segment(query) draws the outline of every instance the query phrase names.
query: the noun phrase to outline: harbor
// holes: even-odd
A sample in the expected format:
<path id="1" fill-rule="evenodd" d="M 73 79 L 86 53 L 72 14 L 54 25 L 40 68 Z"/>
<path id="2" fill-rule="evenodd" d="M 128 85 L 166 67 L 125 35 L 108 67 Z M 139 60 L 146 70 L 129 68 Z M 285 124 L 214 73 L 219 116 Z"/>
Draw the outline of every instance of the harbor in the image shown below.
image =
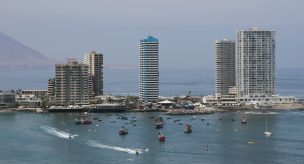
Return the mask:
<path id="1" fill-rule="evenodd" d="M 304 131 L 300 122 L 304 117 L 303 112 L 296 110 L 279 110 L 275 112 L 271 111 L 264 112 L 252 111 L 216 113 L 205 115 L 166 115 L 162 112 L 126 113 L 90 113 L 91 124 L 81 125 L 75 124 L 74 119 L 79 117 L 79 113 L 45 113 L 41 115 L 26 112 L 4 113 L 0 114 L 0 127 L 7 132 L 0 134 L 2 149 L 0 149 L 2 163 L 21 163 L 25 161 L 29 163 L 43 163 L 47 158 L 50 163 L 83 163 L 99 163 L 110 158 L 112 163 L 153 163 L 156 159 L 160 161 L 166 160 L 166 163 L 184 163 L 190 161 L 194 163 L 237 163 L 242 163 L 251 159 L 258 163 L 280 163 L 287 160 L 291 163 L 300 163 L 304 160 L 302 144 Z M 162 129 L 155 129 L 155 119 L 161 117 L 164 124 Z M 272 136 L 265 136 L 265 122 L 267 118 L 267 129 L 272 132 Z M 119 130 L 123 127 L 128 130 L 128 135 L 119 135 Z M 185 133 L 185 124 L 191 125 L 192 133 Z M 166 137 L 164 142 L 159 141 L 159 132 Z M 247 124 L 241 124 L 242 115 L 247 117 Z M 16 150 L 20 153 L 16 159 Z M 128 119 L 122 119 L 121 115 Z M 15 126 L 12 130 L 11 125 Z"/>

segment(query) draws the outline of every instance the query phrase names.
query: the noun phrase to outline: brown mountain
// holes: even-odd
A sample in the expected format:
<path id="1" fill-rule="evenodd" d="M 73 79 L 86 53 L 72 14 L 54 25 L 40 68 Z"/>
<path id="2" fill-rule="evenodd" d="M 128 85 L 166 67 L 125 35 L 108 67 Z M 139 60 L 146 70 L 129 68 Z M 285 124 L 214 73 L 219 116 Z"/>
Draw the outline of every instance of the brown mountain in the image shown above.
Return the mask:
<path id="1" fill-rule="evenodd" d="M 54 66 L 55 61 L 51 59 L 48 58 L 39 52 L 8 36 L 0 31 L 0 70 L 8 70 L 29 69 L 39 69 L 50 68 Z"/>

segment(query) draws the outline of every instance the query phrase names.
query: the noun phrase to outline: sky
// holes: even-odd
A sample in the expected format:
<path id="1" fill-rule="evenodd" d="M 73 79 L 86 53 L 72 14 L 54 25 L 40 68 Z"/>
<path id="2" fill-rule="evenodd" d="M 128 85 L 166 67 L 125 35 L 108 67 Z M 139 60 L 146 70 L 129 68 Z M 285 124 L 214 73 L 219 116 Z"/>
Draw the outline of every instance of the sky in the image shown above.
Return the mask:
<path id="1" fill-rule="evenodd" d="M 30 47 L 53 59 L 62 60 L 72 57 L 81 60 L 84 53 L 95 50 L 104 54 L 104 65 L 125 68 L 137 68 L 139 55 L 139 40 L 151 35 L 159 39 L 159 64 L 161 69 L 214 69 L 215 57 L 215 40 L 226 38 L 235 40 L 237 30 L 247 29 L 251 27 L 257 27 L 261 29 L 276 31 L 277 52 L 276 50 L 277 68 L 304 68 L 303 64 L 304 12 L 304 0 L 181 0 L 28 0 L 24 1 L 18 0 L 0 0 L 0 30 Z"/>

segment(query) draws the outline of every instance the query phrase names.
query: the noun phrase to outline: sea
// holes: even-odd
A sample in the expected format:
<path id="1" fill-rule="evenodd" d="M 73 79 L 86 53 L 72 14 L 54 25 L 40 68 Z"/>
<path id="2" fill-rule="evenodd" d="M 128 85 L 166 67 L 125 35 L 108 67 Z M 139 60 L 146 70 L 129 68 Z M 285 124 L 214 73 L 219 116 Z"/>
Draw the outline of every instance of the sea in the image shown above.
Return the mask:
<path id="1" fill-rule="evenodd" d="M 160 96 L 177 96 L 188 95 L 189 93 L 194 96 L 214 95 L 215 89 L 215 75 L 213 69 L 162 69 L 160 72 L 159 81 L 160 85 L 159 88 Z M 47 89 L 47 83 L 49 79 L 54 77 L 54 70 L 32 70 L 30 71 L 0 71 L 0 90 L 23 89 Z M 138 82 L 139 84 L 138 70 L 134 69 L 123 70 L 119 69 L 104 69 L 104 93 L 110 95 L 138 95 Z M 295 96 L 299 98 L 304 98 L 304 69 L 278 69 L 276 73 L 276 94 L 283 96 Z"/>
<path id="2" fill-rule="evenodd" d="M 78 117 L 78 113 L 46 113 L 42 114 L 30 113 L 0 113 L 0 164 L 17 164 L 21 163 L 38 164 L 108 164 L 178 164 L 192 163 L 198 164 L 207 163 L 242 164 L 246 163 L 273 164 L 303 164 L 304 160 L 304 111 L 293 111 L 260 112 L 254 111 L 221 113 L 196 116 L 168 116 L 161 113 L 126 113 L 121 115 L 127 116 L 128 120 L 117 119 L 120 116 L 99 113 L 93 114 L 91 118 L 98 117 L 101 121 L 92 119 L 93 123 L 89 125 L 74 125 L 74 119 Z M 155 129 L 153 116 L 163 118 L 165 124 L 163 129 Z M 193 132 L 189 134 L 184 133 L 183 124 L 191 124 Z M 124 136 L 119 136 L 118 131 L 123 126 L 128 129 L 128 134 Z M 158 142 L 158 131 L 166 136 L 166 142 Z M 263 134 L 266 128 L 267 119 L 267 129 L 274 135 L 267 137 Z M 240 120 L 242 116 L 247 116 L 247 124 L 241 124 Z M 131 125 L 131 119 L 137 121 Z"/>
<path id="3" fill-rule="evenodd" d="M 81 164 L 85 163 L 94 164 L 180 164 L 189 163 L 242 164 L 253 163 L 266 164 L 270 163 L 279 164 L 304 164 L 304 111 L 296 110 L 279 110 L 277 111 L 252 111 L 217 113 L 213 114 L 193 116 L 169 116 L 159 112 L 110 114 L 106 113 L 96 113 L 91 115 L 92 125 L 74 125 L 74 120 L 79 117 L 79 113 L 42 113 L 18 112 L 0 113 L 0 164 L 17 164 L 21 163 L 40 164 Z M 160 95 L 169 96 L 188 95 L 190 90 L 191 95 L 208 95 L 214 93 L 214 75 L 212 70 L 199 71 L 195 70 L 165 70 L 160 73 Z M 46 89 L 48 79 L 55 75 L 50 71 L 37 70 L 33 71 L 12 71 L 0 72 L 0 89 L 4 90 L 15 89 Z M 137 95 L 138 89 L 138 70 L 105 70 L 104 77 L 104 90 L 106 94 L 121 95 Z M 294 96 L 304 98 L 304 70 L 278 70 L 277 75 L 277 94 Z M 163 129 L 155 129 L 154 122 L 155 117 L 162 117 L 165 124 Z M 193 132 L 189 134 L 184 133 L 183 124 L 191 124 Z M 123 125 L 130 132 L 125 136 L 119 136 L 118 131 Z M 158 142 L 158 131 L 166 136 L 166 142 Z M 266 128 L 274 134 L 268 137 L 264 135 Z M 247 124 L 241 124 L 240 120 L 245 115 L 247 119 Z M 118 119 L 120 115 L 127 116 L 128 120 Z"/>

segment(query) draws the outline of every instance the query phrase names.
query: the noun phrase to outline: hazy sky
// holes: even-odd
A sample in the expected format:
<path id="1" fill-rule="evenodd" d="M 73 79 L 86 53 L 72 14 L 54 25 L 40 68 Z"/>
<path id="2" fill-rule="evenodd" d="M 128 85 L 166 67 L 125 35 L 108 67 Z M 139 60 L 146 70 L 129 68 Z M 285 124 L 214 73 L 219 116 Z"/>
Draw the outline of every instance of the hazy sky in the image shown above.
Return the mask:
<path id="1" fill-rule="evenodd" d="M 304 0 L 175 0 L 18 0 L 0 0 L 0 30 L 16 39 L 37 50 L 49 57 L 62 60 L 68 57 L 82 58 L 82 54 L 91 50 L 95 50 L 104 53 L 104 61 L 106 65 L 129 66 L 138 67 L 138 52 L 139 40 L 149 35 L 157 37 L 160 43 L 160 67 L 169 69 L 178 68 L 185 69 L 189 68 L 214 69 L 214 40 L 226 38 L 235 40 L 236 30 L 256 27 L 277 31 L 277 67 L 282 68 L 303 68 L 303 59 L 304 17 Z"/>

